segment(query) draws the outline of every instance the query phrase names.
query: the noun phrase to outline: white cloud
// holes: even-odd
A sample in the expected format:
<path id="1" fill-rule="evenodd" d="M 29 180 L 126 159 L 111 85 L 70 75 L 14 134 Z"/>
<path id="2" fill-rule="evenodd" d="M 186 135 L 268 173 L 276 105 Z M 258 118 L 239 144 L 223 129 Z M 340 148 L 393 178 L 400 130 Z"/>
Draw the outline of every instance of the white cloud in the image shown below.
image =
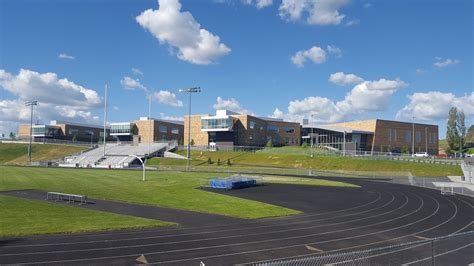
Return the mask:
<path id="1" fill-rule="evenodd" d="M 143 75 L 143 73 L 140 69 L 136 68 L 132 68 L 131 70 L 134 75 L 144 76 Z"/>
<path id="2" fill-rule="evenodd" d="M 181 107 L 183 106 L 183 102 L 177 98 L 175 94 L 169 91 L 165 90 L 161 90 L 158 92 L 153 92 L 152 95 L 152 100 L 156 101 L 162 104 L 167 105 L 174 107 Z"/>
<path id="3" fill-rule="evenodd" d="M 74 56 L 66 54 L 67 53 L 60 53 L 58 56 L 58 58 L 63 59 L 74 60 L 75 58 Z"/>
<path id="4" fill-rule="evenodd" d="M 297 51 L 295 55 L 291 57 L 292 63 L 299 67 L 303 67 L 307 59 L 308 59 L 317 64 L 321 64 L 325 62 L 326 60 L 326 53 L 322 48 L 315 46 L 313 46 L 313 47 L 305 51 Z"/>
<path id="5" fill-rule="evenodd" d="M 102 101 L 96 91 L 82 87 L 66 79 L 59 79 L 55 73 L 39 73 L 31 70 L 21 69 L 17 75 L 11 74 L 0 68 L 0 87 L 9 92 L 17 98 L 11 99 L 0 100 L 0 129 L 4 130 L 16 132 L 19 123 L 29 122 L 30 116 L 30 108 L 25 106 L 25 101 L 38 100 L 38 105 L 34 107 L 34 113 L 33 122 L 39 121 L 46 124 L 50 120 L 61 120 L 82 122 L 89 123 L 99 123 L 99 118 L 93 115 L 91 111 L 99 107 Z"/>
<path id="6" fill-rule="evenodd" d="M 315 122 L 335 122 L 340 121 L 352 115 L 363 114 L 369 112 L 382 111 L 386 109 L 392 95 L 397 91 L 408 85 L 399 79 L 393 80 L 381 79 L 373 81 L 364 81 L 354 86 L 352 90 L 348 92 L 343 100 L 339 101 L 334 101 L 325 97 L 313 96 L 307 97 L 301 100 L 294 100 L 289 102 L 288 109 L 288 113 L 283 113 L 277 107 L 272 116 L 282 118 L 292 121 L 300 121 L 304 118 L 308 118 L 313 113 Z"/>
<path id="7" fill-rule="evenodd" d="M 418 68 L 415 70 L 416 74 L 420 75 L 426 73 L 426 70 L 425 70 L 421 68 Z"/>
<path id="8" fill-rule="evenodd" d="M 179 121 L 184 121 L 184 117 L 180 116 L 182 117 L 174 116 L 169 116 L 162 112 L 160 114 L 160 118 L 164 120 Z"/>
<path id="9" fill-rule="evenodd" d="M 355 26 L 353 25 L 358 25 L 360 22 L 360 20 L 358 19 L 352 19 L 348 21 L 344 24 L 346 27 Z"/>
<path id="10" fill-rule="evenodd" d="M 292 21 L 300 20 L 304 16 L 306 16 L 306 23 L 313 25 L 339 25 L 345 17 L 345 15 L 340 13 L 339 10 L 349 4 L 349 0 L 282 0 L 279 10 L 280 17 Z"/>
<path id="11" fill-rule="evenodd" d="M 135 19 L 143 28 L 147 30 L 163 44 L 167 44 L 178 50 L 177 57 L 181 60 L 196 64 L 208 64 L 216 62 L 220 58 L 228 54 L 231 50 L 221 42 L 219 37 L 202 28 L 200 24 L 196 21 L 190 12 L 181 12 L 181 3 L 177 0 L 159 0 L 159 10 L 146 9 Z"/>
<path id="12" fill-rule="evenodd" d="M 463 110 L 466 116 L 474 116 L 474 92 L 458 97 L 452 93 L 445 93 L 437 91 L 431 91 L 424 93 L 415 93 L 408 96 L 410 102 L 400 110 L 398 112 L 396 116 L 397 119 L 412 119 L 413 115 L 416 119 L 423 120 L 431 120 L 446 119 L 450 108 L 453 107 Z"/>
<path id="13" fill-rule="evenodd" d="M 123 87 L 128 90 L 143 89 L 141 90 L 147 91 L 147 89 L 144 85 L 140 83 L 139 79 L 134 79 L 130 77 L 126 76 L 120 80 L 120 82 Z"/>
<path id="14" fill-rule="evenodd" d="M 253 115 L 254 113 L 242 107 L 242 105 L 235 99 L 234 98 L 224 99 L 220 97 L 217 97 L 216 103 L 212 107 L 216 110 L 221 110 L 223 109 L 235 112 L 242 114 L 246 114 Z"/>
<path id="15" fill-rule="evenodd" d="M 338 58 L 340 58 L 342 55 L 342 50 L 339 48 L 335 46 L 328 45 L 327 48 L 328 53 L 333 55 L 337 57 Z"/>
<path id="16" fill-rule="evenodd" d="M 353 85 L 358 84 L 364 81 L 364 79 L 353 74 L 346 74 L 343 72 L 338 72 L 330 75 L 329 80 L 331 82 L 337 85 L 343 86 L 348 85 Z"/>
<path id="17" fill-rule="evenodd" d="M 442 58 L 438 57 L 436 57 L 436 62 L 432 64 L 436 67 L 441 68 L 442 68 L 446 67 L 450 65 L 454 65 L 460 63 L 460 61 L 456 59 L 448 59 L 450 58 L 443 60 Z"/>
<path id="18" fill-rule="evenodd" d="M 54 73 L 40 73 L 22 68 L 16 76 L 1 69 L 0 69 L 0 86 L 14 95 L 25 101 L 36 100 L 40 102 L 69 106 L 67 105 L 87 108 L 96 107 L 101 104 L 101 100 L 97 92 L 74 83 L 65 78 L 61 79 Z"/>
<path id="19" fill-rule="evenodd" d="M 273 0 L 242 0 L 243 3 L 249 5 L 254 5 L 259 9 L 261 9 L 272 5 L 273 4 Z"/>

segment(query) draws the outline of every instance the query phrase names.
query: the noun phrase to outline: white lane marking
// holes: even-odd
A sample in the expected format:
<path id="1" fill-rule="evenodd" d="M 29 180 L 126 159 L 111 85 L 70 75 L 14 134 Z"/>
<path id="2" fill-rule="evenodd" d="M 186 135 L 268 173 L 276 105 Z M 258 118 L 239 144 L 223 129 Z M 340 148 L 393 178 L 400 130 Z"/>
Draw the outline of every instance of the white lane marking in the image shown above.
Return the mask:
<path id="1" fill-rule="evenodd" d="M 309 245 L 305 245 L 306 249 L 313 251 L 322 252 L 324 251 L 322 250 Z"/>
<path id="2" fill-rule="evenodd" d="M 437 254 L 434 256 L 435 258 L 441 256 L 463 249 L 472 245 L 474 245 L 474 243 L 470 243 L 468 244 L 455 249 L 449 250 L 445 252 Z M 404 264 L 402 265 L 409 265 L 423 261 L 433 258 L 431 257 L 426 257 L 426 258 L 414 261 Z"/>
<path id="3" fill-rule="evenodd" d="M 235 228 L 237 229 L 207 231 L 192 233 L 183 234 L 165 235 L 156 236 L 148 237 L 124 238 L 120 239 L 109 239 L 89 241 L 68 242 L 64 243 L 40 244 L 14 245 L 3 247 L 6 248 L 27 247 L 42 246 L 54 246 L 58 245 L 60 246 L 64 245 L 83 244 L 95 243 L 106 242 L 106 243 L 113 242 L 134 240 L 153 239 L 166 238 L 170 238 L 180 236 L 186 236 L 207 234 L 225 232 L 239 231 L 248 230 L 247 228 Z M 380 206 L 376 208 L 369 209 L 362 212 L 352 213 L 344 215 L 328 218 L 314 220 L 302 221 L 290 223 L 252 227 L 254 229 L 267 228 L 283 226 L 298 224 L 310 223 L 320 221 L 330 220 L 335 219 L 352 216 L 359 215 L 367 212 L 376 210 L 388 206 L 387 205 Z M 373 201 L 366 204 L 347 209 L 341 210 L 339 211 L 344 211 L 351 210 L 371 205 L 377 202 L 381 199 L 381 195 L 378 191 L 378 196 L 376 200 Z M 394 195 L 389 192 L 392 197 L 390 203 L 394 201 Z M 324 214 L 316 214 L 313 216 L 322 215 Z M 245 223 L 241 226 L 248 225 L 248 223 Z M 100 236 L 100 234 L 97 235 Z"/>
<path id="4" fill-rule="evenodd" d="M 265 242 L 271 242 L 281 240 L 294 239 L 334 233 L 363 228 L 386 223 L 403 218 L 419 211 L 425 205 L 424 199 L 415 194 L 416 198 L 420 199 L 421 205 L 415 210 L 407 214 L 398 217 L 374 224 L 370 224 L 363 226 L 323 233 L 313 234 L 303 236 L 289 237 L 284 238 L 249 242 L 224 245 L 209 246 L 197 248 L 155 252 L 146 253 L 146 255 L 150 255 L 180 252 L 192 250 L 199 250 L 213 248 L 218 248 L 231 246 L 235 246 L 260 243 Z M 263 251 L 276 250 L 294 247 L 300 247 L 305 244 L 296 244 L 294 245 L 264 249 L 217 255 L 196 258 L 173 260 L 158 263 L 162 263 L 175 262 L 193 260 L 202 258 L 225 257 L 223 256 L 237 255 L 260 252 Z M 305 243 L 311 245 L 355 238 L 379 233 L 398 229 L 423 221 L 435 215 L 439 210 L 439 202 L 437 202 L 437 207 L 434 213 L 424 218 L 408 224 L 391 229 L 360 235 L 353 237 L 348 237 L 312 243 Z M 29 262 L 32 264 L 37 264 L 58 263 L 67 262 L 84 261 L 97 260 L 119 258 L 130 257 L 138 254 L 131 254 L 129 255 L 112 256 L 82 259 L 65 260 L 41 262 Z"/>
<path id="5" fill-rule="evenodd" d="M 335 223 L 319 225 L 312 226 L 301 228 L 289 229 L 260 233 L 246 234 L 209 238 L 189 240 L 177 241 L 160 243 L 144 244 L 133 245 L 101 248 L 84 249 L 68 250 L 50 251 L 44 252 L 30 252 L 22 253 L 0 254 L 0 257 L 5 256 L 33 255 L 36 254 L 65 253 L 98 250 L 108 250 L 126 248 L 135 248 L 140 247 L 159 246 L 183 243 L 187 243 L 203 241 L 224 239 L 242 237 L 270 234 L 285 232 L 302 230 L 321 227 L 331 226 L 353 222 L 372 218 L 384 215 L 401 209 L 408 204 L 408 197 L 404 194 L 405 200 L 404 204 L 395 209 L 393 209 L 387 212 L 375 215 L 365 217 L 357 219 Z M 392 200 L 384 205 L 373 209 L 373 210 L 385 207 L 391 204 L 395 200 L 395 196 L 390 193 L 392 196 Z M 358 213 L 364 213 L 368 211 L 366 211 Z"/>

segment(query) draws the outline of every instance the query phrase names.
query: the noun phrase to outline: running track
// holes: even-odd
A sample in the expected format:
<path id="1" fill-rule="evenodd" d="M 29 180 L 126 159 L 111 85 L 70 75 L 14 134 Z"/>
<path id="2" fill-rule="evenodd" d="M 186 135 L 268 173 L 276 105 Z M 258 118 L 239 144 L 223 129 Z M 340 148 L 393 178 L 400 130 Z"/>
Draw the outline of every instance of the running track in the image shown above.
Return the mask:
<path id="1" fill-rule="evenodd" d="M 200 260 L 209 265 L 250 264 L 263 261 L 312 255 L 321 255 L 380 247 L 473 230 L 473 211 L 474 199 L 462 196 L 445 196 L 434 190 L 409 186 L 353 179 L 339 179 L 360 185 L 362 189 L 334 188 L 297 185 L 271 184 L 249 189 L 218 192 L 245 198 L 252 199 L 300 210 L 305 213 L 297 216 L 247 221 L 237 220 L 219 225 L 210 225 L 189 226 L 103 233 L 43 236 L 19 239 L 0 239 L 0 264 L 20 263 L 37 264 L 136 264 L 135 259 L 143 253 L 150 264 L 183 265 L 199 265 Z M 436 258 L 440 265 L 460 265 L 474 262 L 474 240 L 472 236 L 448 242 L 441 246 Z M 385 263 L 384 256 L 397 257 L 395 264 L 410 263 L 417 264 L 428 263 L 430 254 L 414 249 L 370 255 Z"/>

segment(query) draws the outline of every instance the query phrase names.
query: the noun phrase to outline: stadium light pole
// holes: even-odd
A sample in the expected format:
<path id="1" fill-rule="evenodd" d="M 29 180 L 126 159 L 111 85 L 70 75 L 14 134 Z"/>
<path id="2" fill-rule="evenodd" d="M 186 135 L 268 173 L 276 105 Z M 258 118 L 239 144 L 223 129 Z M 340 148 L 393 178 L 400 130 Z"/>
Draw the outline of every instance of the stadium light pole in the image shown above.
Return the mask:
<path id="1" fill-rule="evenodd" d="M 310 157 L 313 158 L 313 127 L 314 129 L 313 120 L 313 116 L 315 115 L 311 114 L 311 126 L 310 124 L 311 128 L 310 141 L 311 148 L 310 146 Z"/>
<path id="2" fill-rule="evenodd" d="M 189 95 L 188 123 L 188 135 L 187 154 L 187 169 L 191 168 L 190 167 L 190 146 L 191 136 L 190 132 L 191 120 L 191 102 L 192 104 L 191 97 L 192 93 L 197 93 L 201 92 L 201 88 L 199 87 L 194 87 L 190 88 L 180 89 L 179 92 L 184 93 L 188 93 Z"/>
<path id="3" fill-rule="evenodd" d="M 106 83 L 105 88 L 105 94 L 104 109 L 104 113 L 103 138 L 103 156 L 107 155 L 106 154 L 106 136 L 107 138 L 106 130 L 107 112 L 107 96 L 108 86 Z"/>
<path id="4" fill-rule="evenodd" d="M 31 164 L 32 150 L 32 129 L 33 111 L 33 107 L 38 105 L 38 101 L 27 101 L 25 104 L 25 106 L 29 106 L 31 107 L 30 116 L 30 123 L 29 138 L 28 155 L 29 164 Z"/>
<path id="5" fill-rule="evenodd" d="M 412 157 L 414 156 L 415 152 L 415 147 L 414 149 L 415 143 L 415 126 L 414 121 L 415 117 L 413 115 L 412 118 Z"/>

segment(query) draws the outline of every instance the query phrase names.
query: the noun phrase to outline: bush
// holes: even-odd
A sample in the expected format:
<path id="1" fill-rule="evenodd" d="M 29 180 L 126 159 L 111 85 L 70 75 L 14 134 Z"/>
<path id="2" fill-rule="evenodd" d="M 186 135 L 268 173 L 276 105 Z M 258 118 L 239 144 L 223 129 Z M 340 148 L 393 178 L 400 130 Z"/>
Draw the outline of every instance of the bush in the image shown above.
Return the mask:
<path id="1" fill-rule="evenodd" d="M 307 142 L 304 142 L 301 146 L 303 147 L 301 148 L 305 148 L 309 147 L 309 146 Z"/>
<path id="2" fill-rule="evenodd" d="M 230 166 L 231 166 L 231 162 L 230 159 L 227 159 L 227 165 Z"/>
<path id="3" fill-rule="evenodd" d="M 207 163 L 210 164 L 212 164 L 212 160 L 211 157 L 208 157 Z"/>
<path id="4" fill-rule="evenodd" d="M 410 153 L 410 149 L 407 147 L 402 147 L 400 151 L 402 154 L 409 154 Z"/>
<path id="5" fill-rule="evenodd" d="M 220 166 L 221 164 L 220 158 L 218 158 L 217 161 L 217 165 Z"/>
<path id="6" fill-rule="evenodd" d="M 190 146 L 194 146 L 195 144 L 195 143 L 194 139 L 191 139 Z"/>

